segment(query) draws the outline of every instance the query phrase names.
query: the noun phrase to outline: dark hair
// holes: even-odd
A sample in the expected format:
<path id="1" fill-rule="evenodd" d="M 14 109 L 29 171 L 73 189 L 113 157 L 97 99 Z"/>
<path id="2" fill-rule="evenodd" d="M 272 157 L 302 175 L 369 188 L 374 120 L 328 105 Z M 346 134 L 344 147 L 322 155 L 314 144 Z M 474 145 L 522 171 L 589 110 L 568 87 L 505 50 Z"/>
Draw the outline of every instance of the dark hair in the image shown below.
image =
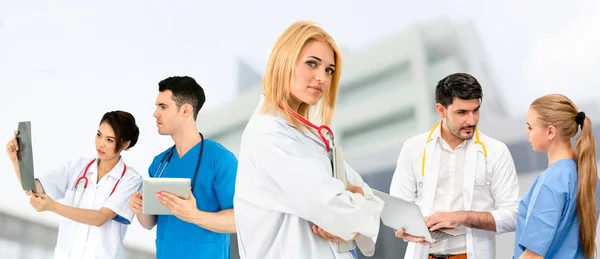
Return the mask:
<path id="1" fill-rule="evenodd" d="M 139 135 L 139 129 L 132 114 L 122 111 L 112 111 L 104 114 L 100 122 L 101 125 L 104 122 L 108 123 L 112 128 L 115 134 L 116 142 L 116 148 L 115 152 L 119 152 L 123 146 L 124 142 L 131 141 L 127 149 L 132 148 L 137 143 Z"/>
<path id="2" fill-rule="evenodd" d="M 174 76 L 165 79 L 159 82 L 159 92 L 163 92 L 167 90 L 171 91 L 173 95 L 173 99 L 176 104 L 178 109 L 183 105 L 187 103 L 191 104 L 193 108 L 193 117 L 195 121 L 198 114 L 205 102 L 205 96 L 204 92 L 202 88 L 192 77 L 186 76 Z"/>
<path id="3" fill-rule="evenodd" d="M 475 77 L 465 73 L 456 73 L 448 76 L 439 81 L 436 87 L 435 95 L 436 103 L 440 103 L 442 105 L 446 108 L 453 103 L 454 97 L 465 100 L 482 99 L 482 90 L 481 86 Z"/>

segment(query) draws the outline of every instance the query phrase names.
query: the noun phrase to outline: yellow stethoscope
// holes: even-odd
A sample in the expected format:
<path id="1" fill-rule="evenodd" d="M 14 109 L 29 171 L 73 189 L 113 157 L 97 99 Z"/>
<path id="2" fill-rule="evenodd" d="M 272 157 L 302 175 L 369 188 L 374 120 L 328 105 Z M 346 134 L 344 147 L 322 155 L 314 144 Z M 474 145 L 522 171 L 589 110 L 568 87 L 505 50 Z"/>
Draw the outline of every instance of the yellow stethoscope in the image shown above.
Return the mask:
<path id="1" fill-rule="evenodd" d="M 427 144 L 431 141 L 431 137 L 433 133 L 440 124 L 439 120 L 432 129 L 431 129 L 427 138 L 425 147 L 424 147 L 422 159 L 421 172 L 422 177 L 424 177 L 425 171 L 426 152 Z M 479 132 L 477 128 L 475 128 L 475 139 L 474 144 L 479 144 L 482 148 L 484 157 L 488 158 L 487 157 L 487 150 L 485 145 L 480 139 Z M 423 187 L 423 183 L 421 180 L 419 183 L 419 187 Z"/>

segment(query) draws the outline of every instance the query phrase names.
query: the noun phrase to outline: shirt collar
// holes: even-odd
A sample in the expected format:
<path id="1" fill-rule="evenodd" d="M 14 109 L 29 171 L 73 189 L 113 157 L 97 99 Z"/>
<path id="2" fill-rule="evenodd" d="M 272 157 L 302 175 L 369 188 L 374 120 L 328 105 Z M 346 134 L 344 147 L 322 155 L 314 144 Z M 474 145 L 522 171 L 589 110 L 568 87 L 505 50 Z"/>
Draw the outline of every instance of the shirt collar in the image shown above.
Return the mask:
<path id="1" fill-rule="evenodd" d="M 439 124 L 436 128 L 432 133 L 431 136 L 431 140 L 437 139 L 439 143 L 440 141 L 444 139 L 441 138 L 441 132 L 443 125 L 443 124 L 441 120 Z M 471 140 L 467 140 L 460 143 L 455 149 L 455 150 L 457 149 L 465 146 L 467 142 L 472 140 L 476 137 L 474 135 L 472 139 L 471 137 Z M 444 140 L 443 142 L 449 147 L 448 143 Z"/>
<path id="2" fill-rule="evenodd" d="M 107 175 L 111 177 L 116 179 L 120 179 L 122 175 L 125 165 L 122 157 L 120 157 L 118 162 L 117 163 Z M 89 167 L 88 174 L 98 173 L 98 164 L 100 160 L 96 158 L 94 165 Z"/>

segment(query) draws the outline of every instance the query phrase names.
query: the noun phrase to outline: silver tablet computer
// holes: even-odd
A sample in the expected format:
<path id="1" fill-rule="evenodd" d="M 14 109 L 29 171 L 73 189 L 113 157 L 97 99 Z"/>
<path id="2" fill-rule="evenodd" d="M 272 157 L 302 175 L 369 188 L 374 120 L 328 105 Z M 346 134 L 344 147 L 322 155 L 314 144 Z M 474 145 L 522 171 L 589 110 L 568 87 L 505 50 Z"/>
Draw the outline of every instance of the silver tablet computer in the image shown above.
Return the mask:
<path id="1" fill-rule="evenodd" d="M 190 182 L 192 181 L 188 178 L 149 178 L 143 180 L 142 195 L 142 213 L 149 215 L 173 215 L 161 202 L 157 200 L 156 195 L 158 192 L 165 191 L 184 199 L 188 199 L 191 189 Z"/>
<path id="2" fill-rule="evenodd" d="M 441 241 L 450 238 L 466 234 L 466 230 L 464 226 L 451 229 L 442 229 L 433 231 L 429 231 L 421 212 L 419 206 L 413 203 L 388 194 L 374 189 L 372 189 L 374 194 L 380 198 L 385 202 L 381 217 L 383 224 L 395 230 L 404 229 L 406 233 L 413 236 L 424 237 L 425 240 L 432 243 Z"/>

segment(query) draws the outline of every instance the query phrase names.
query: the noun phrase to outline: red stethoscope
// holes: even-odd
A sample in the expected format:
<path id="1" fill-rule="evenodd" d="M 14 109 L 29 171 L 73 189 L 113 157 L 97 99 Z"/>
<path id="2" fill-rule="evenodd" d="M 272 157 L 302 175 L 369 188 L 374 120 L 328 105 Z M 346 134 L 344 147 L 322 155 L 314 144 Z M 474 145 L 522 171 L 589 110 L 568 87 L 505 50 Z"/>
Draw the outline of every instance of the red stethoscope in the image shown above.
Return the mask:
<path id="1" fill-rule="evenodd" d="M 327 152 L 331 152 L 331 146 L 333 145 L 333 141 L 334 137 L 333 133 L 329 126 L 325 125 L 318 126 L 314 124 L 307 120 L 297 113 L 292 110 L 285 108 L 281 103 L 279 106 L 291 115 L 306 125 L 316 130 L 319 136 L 324 143 L 326 148 Z M 327 139 L 323 133 L 323 130 L 325 130 L 327 135 L 329 136 L 330 140 L 327 140 Z"/>
<path id="2" fill-rule="evenodd" d="M 93 159 L 92 161 L 88 163 L 84 170 L 83 175 L 79 177 L 76 181 L 74 188 L 76 194 L 78 189 L 81 189 L 77 187 L 79 187 L 81 182 L 83 181 L 83 190 L 84 192 L 87 188 L 89 180 L 87 177 L 87 173 L 89 169 L 89 167 L 98 159 Z M 113 194 L 118 184 L 124 175 L 126 171 L 127 167 L 124 163 L 124 167 L 121 176 L 117 181 L 114 186 L 109 196 Z M 75 208 L 76 207 L 78 206 L 83 196 L 83 192 L 82 194 L 79 198 L 77 204 L 73 204 Z M 73 198 L 74 200 L 76 195 L 75 194 Z"/>

